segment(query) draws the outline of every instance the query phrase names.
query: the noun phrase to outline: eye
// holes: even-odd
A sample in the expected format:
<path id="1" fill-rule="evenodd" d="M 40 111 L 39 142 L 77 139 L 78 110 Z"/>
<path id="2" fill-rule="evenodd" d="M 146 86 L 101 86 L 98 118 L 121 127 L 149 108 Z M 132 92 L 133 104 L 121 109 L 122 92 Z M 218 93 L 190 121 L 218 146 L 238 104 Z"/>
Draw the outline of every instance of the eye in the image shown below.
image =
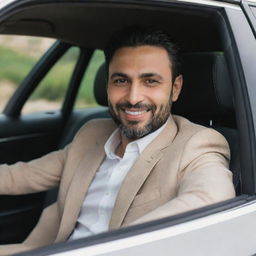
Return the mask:
<path id="1" fill-rule="evenodd" d="M 128 79 L 124 78 L 119 78 L 117 79 L 116 79 L 112 82 L 116 85 L 124 85 L 128 83 Z"/>
<path id="2" fill-rule="evenodd" d="M 148 79 L 144 81 L 146 82 L 145 83 L 149 86 L 153 86 L 158 84 L 160 82 L 155 79 Z"/>

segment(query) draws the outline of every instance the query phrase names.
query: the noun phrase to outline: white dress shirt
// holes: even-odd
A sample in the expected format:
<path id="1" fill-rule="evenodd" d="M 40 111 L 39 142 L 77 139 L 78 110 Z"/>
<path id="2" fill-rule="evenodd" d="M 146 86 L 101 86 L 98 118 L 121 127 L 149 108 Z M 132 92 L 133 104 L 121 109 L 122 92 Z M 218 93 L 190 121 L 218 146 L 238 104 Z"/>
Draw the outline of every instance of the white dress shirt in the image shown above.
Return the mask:
<path id="1" fill-rule="evenodd" d="M 120 143 L 120 133 L 119 129 L 116 129 L 109 138 L 104 147 L 106 155 L 106 157 L 97 171 L 85 197 L 77 222 L 76 227 L 69 240 L 74 240 L 109 230 L 108 229 L 110 220 L 114 206 L 119 190 L 124 179 L 138 157 L 150 142 L 161 132 L 165 125 L 163 125 L 156 131 L 140 139 L 129 143 L 126 148 L 123 157 L 121 158 L 114 153 Z"/>

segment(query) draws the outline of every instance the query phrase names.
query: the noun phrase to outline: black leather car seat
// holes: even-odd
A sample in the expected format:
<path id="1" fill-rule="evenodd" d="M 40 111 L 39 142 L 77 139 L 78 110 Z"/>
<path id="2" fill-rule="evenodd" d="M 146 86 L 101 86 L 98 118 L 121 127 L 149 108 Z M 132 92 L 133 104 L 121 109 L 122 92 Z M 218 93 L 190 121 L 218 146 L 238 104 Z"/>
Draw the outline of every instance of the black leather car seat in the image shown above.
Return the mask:
<path id="1" fill-rule="evenodd" d="M 229 144 L 231 152 L 230 168 L 233 173 L 233 181 L 237 191 L 237 193 L 240 193 L 241 176 L 238 137 L 238 133 L 236 127 L 236 122 L 233 95 L 232 84 L 224 54 L 221 52 L 206 52 L 204 53 L 190 53 L 184 54 L 182 63 L 184 80 L 183 88 L 178 101 L 173 106 L 172 112 L 185 117 L 192 121 L 215 129 L 221 133 L 225 137 Z"/>

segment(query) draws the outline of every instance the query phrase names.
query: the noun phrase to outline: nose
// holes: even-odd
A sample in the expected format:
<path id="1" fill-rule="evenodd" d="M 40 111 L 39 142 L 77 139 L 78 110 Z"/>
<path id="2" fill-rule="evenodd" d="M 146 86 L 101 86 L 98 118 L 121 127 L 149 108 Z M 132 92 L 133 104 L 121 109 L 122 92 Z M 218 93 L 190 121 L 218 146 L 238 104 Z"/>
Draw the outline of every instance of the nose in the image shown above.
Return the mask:
<path id="1" fill-rule="evenodd" d="M 126 97 L 126 99 L 130 104 L 135 105 L 135 104 L 143 101 L 144 99 L 143 91 L 140 85 L 138 85 L 140 84 L 135 82 L 133 83 L 129 86 L 128 91 Z"/>

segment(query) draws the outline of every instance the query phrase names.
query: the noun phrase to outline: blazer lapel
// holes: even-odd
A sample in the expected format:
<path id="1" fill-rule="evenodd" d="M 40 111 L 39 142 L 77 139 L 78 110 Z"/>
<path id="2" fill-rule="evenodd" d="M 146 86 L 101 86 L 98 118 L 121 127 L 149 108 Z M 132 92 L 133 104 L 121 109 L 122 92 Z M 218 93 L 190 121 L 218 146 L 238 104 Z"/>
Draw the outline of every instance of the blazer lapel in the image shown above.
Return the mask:
<path id="1" fill-rule="evenodd" d="M 109 130 L 105 136 L 105 137 L 100 136 L 95 142 L 94 146 L 90 147 L 90 151 L 87 150 L 85 154 L 85 158 L 81 161 L 70 186 L 66 197 L 64 209 L 63 214 L 61 219 L 60 228 L 55 242 L 59 242 L 65 240 L 70 234 L 74 228 L 80 212 L 81 207 L 83 203 L 85 196 L 98 168 L 103 160 L 105 156 L 104 145 L 109 136 Z"/>
<path id="2" fill-rule="evenodd" d="M 177 127 L 171 115 L 168 120 L 167 124 L 163 131 L 155 138 L 143 152 L 137 160 L 127 175 L 122 185 L 118 194 L 114 208 L 112 214 L 109 227 L 113 229 L 117 228 L 121 226 L 127 212 L 134 198 L 150 173 L 153 168 L 163 155 L 162 150 L 168 146 L 173 140 L 177 132 Z"/>

